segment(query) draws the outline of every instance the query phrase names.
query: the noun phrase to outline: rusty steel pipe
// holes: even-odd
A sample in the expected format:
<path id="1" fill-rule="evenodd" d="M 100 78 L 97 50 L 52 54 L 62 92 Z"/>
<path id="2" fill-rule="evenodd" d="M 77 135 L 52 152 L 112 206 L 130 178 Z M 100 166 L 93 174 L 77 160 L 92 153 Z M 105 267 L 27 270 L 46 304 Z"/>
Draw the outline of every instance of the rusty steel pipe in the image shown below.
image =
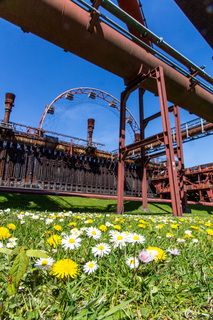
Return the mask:
<path id="1" fill-rule="evenodd" d="M 88 145 L 91 146 L 92 146 L 92 144 L 93 132 L 95 123 L 95 119 L 91 118 L 89 119 L 88 120 Z"/>
<path id="2" fill-rule="evenodd" d="M 92 33 L 87 30 L 90 23 L 90 13 L 68 0 L 0 0 L 0 17 L 1 17 L 19 26 L 25 31 L 31 32 L 63 48 L 123 78 L 126 83 L 145 73 L 159 66 L 163 66 L 166 82 L 168 100 L 194 113 L 213 123 L 213 95 L 209 92 L 198 85 L 190 89 L 190 80 L 182 74 L 149 53 L 141 47 L 124 36 L 103 22 L 98 22 Z M 144 89 L 157 94 L 156 81 L 152 79 L 148 79 L 143 85 Z"/>
<path id="3" fill-rule="evenodd" d="M 5 96 L 5 106 L 4 123 L 7 124 L 8 124 L 10 120 L 10 116 L 12 109 L 13 105 L 14 107 L 15 96 L 16 98 L 15 94 L 11 93 L 6 93 Z"/>

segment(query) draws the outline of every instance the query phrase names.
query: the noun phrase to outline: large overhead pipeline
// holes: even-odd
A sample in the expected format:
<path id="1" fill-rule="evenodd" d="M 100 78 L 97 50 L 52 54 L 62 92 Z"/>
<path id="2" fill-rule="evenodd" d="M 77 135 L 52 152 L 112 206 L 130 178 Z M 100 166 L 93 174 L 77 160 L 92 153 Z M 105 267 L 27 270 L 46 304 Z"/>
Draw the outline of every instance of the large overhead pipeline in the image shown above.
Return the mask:
<path id="1" fill-rule="evenodd" d="M 213 123 L 213 95 L 203 88 L 197 85 L 190 89 L 190 79 L 180 73 L 154 56 L 138 45 L 103 22 L 99 21 L 92 32 L 87 30 L 91 20 L 90 13 L 68 0 L 0 0 L 0 17 L 5 19 L 21 27 L 24 31 L 33 33 L 91 62 L 123 78 L 126 83 L 136 78 L 137 76 L 161 65 L 163 67 L 166 79 L 167 96 L 170 101 L 207 120 Z M 144 89 L 152 92 L 157 93 L 156 83 L 154 79 L 149 79 L 144 84 Z"/>

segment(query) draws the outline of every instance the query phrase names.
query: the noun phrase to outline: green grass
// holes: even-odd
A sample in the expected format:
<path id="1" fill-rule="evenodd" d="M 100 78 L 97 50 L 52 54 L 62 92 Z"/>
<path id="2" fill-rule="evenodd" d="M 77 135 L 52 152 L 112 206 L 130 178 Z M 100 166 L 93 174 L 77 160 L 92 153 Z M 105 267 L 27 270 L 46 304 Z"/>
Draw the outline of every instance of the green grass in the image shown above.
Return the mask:
<path id="1" fill-rule="evenodd" d="M 38 213 L 34 212 L 25 214 L 24 209 L 17 210 L 22 204 L 23 197 L 13 196 L 13 205 L 15 210 L 0 212 L 0 226 L 6 227 L 8 223 L 14 223 L 17 229 L 9 232 L 17 239 L 17 245 L 10 255 L 5 255 L 8 239 L 0 239 L 4 250 L 0 249 L 0 319 L 7 320 L 138 320 L 187 320 L 211 319 L 212 285 L 211 279 L 212 275 L 212 242 L 211 237 L 208 233 L 213 224 L 212 215 L 188 215 L 184 218 L 176 219 L 169 214 L 154 215 L 124 215 L 104 214 L 103 210 L 114 203 L 106 201 L 72 198 L 47 198 L 61 210 L 64 206 L 64 199 L 66 205 L 86 211 L 87 205 L 94 206 L 100 210 L 99 214 L 89 213 L 69 213 L 45 212 L 40 209 Z M 74 260 L 78 264 L 79 270 L 77 277 L 66 279 L 57 279 L 51 274 L 51 270 L 39 269 L 35 267 L 36 258 L 27 258 L 27 249 L 45 250 L 48 255 L 56 261 L 67 258 Z M 130 269 L 126 263 L 126 259 L 131 256 L 137 258 L 140 252 L 150 246 L 160 247 L 167 254 L 164 261 L 141 263 L 137 269 Z M 79 236 L 82 240 L 80 247 L 73 250 L 65 250 L 61 244 L 55 249 L 49 246 L 46 240 L 53 234 L 59 235 L 63 238 L 65 234 L 70 235 L 70 230 L 74 225 L 83 233 Z M 124 248 L 113 248 L 109 231 L 120 229 L 122 231 L 132 232 L 143 235 L 146 243 L 136 244 L 127 243 Z M 111 248 L 110 254 L 100 258 L 95 258 L 91 249 L 100 242 L 108 243 Z M 97 240 L 90 238 L 86 235 L 85 228 L 91 226 L 99 228 L 101 224 L 107 226 L 107 230 L 101 234 L 101 238 Z M 84 273 L 83 268 L 85 263 L 95 259 L 99 265 L 98 269 L 90 275 Z M 36 200 L 32 197 L 25 197 L 25 209 L 31 201 L 35 201 L 34 209 L 42 207 L 45 202 L 46 197 Z M 178 248 L 181 255 L 173 256 L 165 251 L 169 248 Z M 60 225 L 64 234 L 54 229 L 54 225 Z M 179 243 L 177 238 L 185 238 L 185 243 Z M 187 236 L 186 230 L 191 230 L 192 236 Z M 174 237 L 168 238 L 167 233 L 172 233 Z M 168 210 L 167 206 L 163 206 L 163 210 Z M 45 219 L 52 219 L 51 223 Z M 2 237 L 2 230 L 0 230 L 0 237 Z M 197 238 L 197 243 L 192 242 Z"/>
<path id="2" fill-rule="evenodd" d="M 106 212 L 111 213 L 116 212 L 116 201 L 112 200 L 105 200 L 76 197 L 49 196 L 41 195 L 27 195 L 11 193 L 4 193 L 0 195 L 0 209 L 4 209 L 8 208 L 21 210 L 48 211 L 56 211 L 71 210 L 74 212 Z M 149 203 L 149 212 L 155 214 L 164 214 L 172 212 L 171 206 L 168 204 L 157 203 Z M 125 213 L 129 213 L 138 214 L 142 213 L 140 201 L 125 201 Z M 202 206 L 196 205 L 190 205 L 193 214 L 213 214 L 213 207 Z"/>

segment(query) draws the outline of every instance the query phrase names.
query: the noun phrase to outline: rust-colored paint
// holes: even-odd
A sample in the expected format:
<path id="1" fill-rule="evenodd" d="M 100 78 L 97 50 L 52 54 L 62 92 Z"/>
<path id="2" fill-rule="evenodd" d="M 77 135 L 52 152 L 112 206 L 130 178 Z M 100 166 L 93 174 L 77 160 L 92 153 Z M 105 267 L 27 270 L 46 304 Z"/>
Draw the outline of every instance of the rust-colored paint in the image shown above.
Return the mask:
<path id="1" fill-rule="evenodd" d="M 146 73 L 150 70 L 162 65 L 164 70 L 168 100 L 213 123 L 213 95 L 198 85 L 197 85 L 190 91 L 190 82 L 188 78 L 184 76 L 149 53 L 138 45 L 117 32 L 103 22 L 98 23 L 92 34 L 86 29 L 90 20 L 90 14 L 72 2 L 68 0 L 0 0 L 0 17 L 1 17 L 19 26 L 24 30 L 31 32 L 95 64 L 123 78 L 126 83 L 132 80 L 142 73 Z M 151 79 L 144 84 L 143 88 L 156 94 L 157 90 L 155 80 Z"/>

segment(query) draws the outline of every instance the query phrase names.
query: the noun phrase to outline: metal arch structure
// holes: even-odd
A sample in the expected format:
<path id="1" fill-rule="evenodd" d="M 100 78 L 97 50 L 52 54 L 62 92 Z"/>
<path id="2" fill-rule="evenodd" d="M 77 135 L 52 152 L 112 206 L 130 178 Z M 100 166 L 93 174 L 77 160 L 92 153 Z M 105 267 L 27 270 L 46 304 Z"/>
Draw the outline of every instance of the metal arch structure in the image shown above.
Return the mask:
<path id="1" fill-rule="evenodd" d="M 120 110 L 120 101 L 116 98 L 110 94 L 102 90 L 96 88 L 84 87 L 78 87 L 80 88 L 75 88 L 67 90 L 60 94 L 46 106 L 42 115 L 39 122 L 38 129 L 41 130 L 43 129 L 43 125 L 47 114 L 49 110 L 54 107 L 54 104 L 58 101 L 63 98 L 70 100 L 73 100 L 74 96 L 79 94 L 84 95 L 86 95 L 91 98 L 94 99 L 98 98 L 106 102 L 110 108 L 114 108 L 113 109 L 118 111 L 119 114 Z M 126 114 L 127 112 L 126 122 L 128 123 L 132 130 L 134 134 L 140 131 L 140 127 L 138 123 L 129 109 L 126 106 Z"/>

